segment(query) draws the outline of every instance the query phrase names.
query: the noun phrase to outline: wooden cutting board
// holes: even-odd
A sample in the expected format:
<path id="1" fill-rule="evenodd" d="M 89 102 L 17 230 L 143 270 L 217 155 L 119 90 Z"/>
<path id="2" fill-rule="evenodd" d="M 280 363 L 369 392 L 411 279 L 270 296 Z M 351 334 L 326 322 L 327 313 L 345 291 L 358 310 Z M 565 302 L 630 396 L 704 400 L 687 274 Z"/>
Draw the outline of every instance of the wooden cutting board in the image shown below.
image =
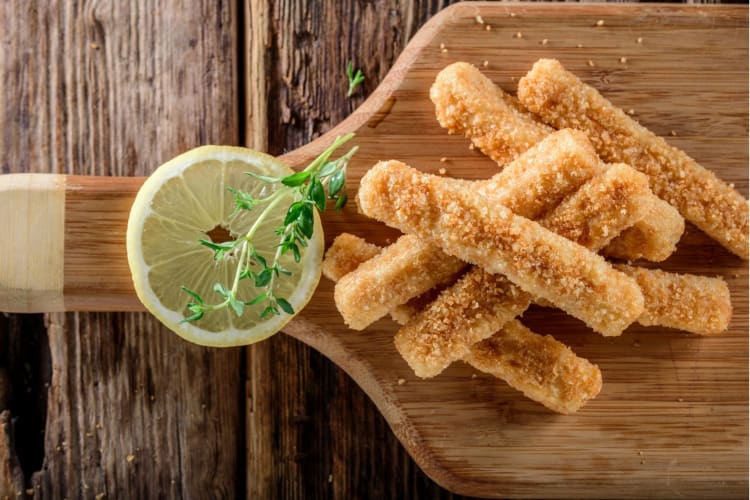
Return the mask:
<path id="1" fill-rule="evenodd" d="M 538 333 L 551 334 L 600 366 L 605 381 L 601 394 L 576 415 L 560 417 L 503 384 L 458 362 L 434 380 L 418 380 L 392 346 L 396 326 L 385 318 L 362 333 L 346 329 L 332 302 L 333 283 L 323 280 L 312 302 L 285 331 L 322 352 L 350 374 L 376 403 L 398 437 L 423 469 L 440 484 L 458 493 L 496 497 L 678 497 L 709 498 L 745 496 L 748 484 L 748 265 L 689 225 L 677 253 L 661 266 L 665 270 L 723 276 L 733 292 L 734 318 L 728 332 L 717 337 L 701 337 L 666 329 L 634 326 L 619 338 L 603 338 L 559 311 L 531 308 L 522 321 Z M 359 109 L 326 136 L 283 157 L 290 165 L 302 165 L 324 148 L 334 135 L 355 130 L 360 150 L 350 167 L 349 192 L 355 194 L 360 176 L 377 160 L 395 158 L 432 173 L 444 168 L 448 176 L 483 179 L 497 172 L 496 164 L 469 148 L 466 139 L 448 135 L 437 125 L 427 91 L 439 69 L 459 59 L 476 64 L 502 88 L 514 94 L 517 81 L 539 57 L 554 57 L 657 133 L 748 195 L 748 19 L 746 7 L 483 4 L 458 4 L 439 13 L 415 36 L 385 80 Z M 0 311 L 89 310 L 141 310 L 131 288 L 125 253 L 124 234 L 129 207 L 143 179 L 139 178 L 0 176 L 0 234 L 11 235 L 0 260 Z M 381 244 L 394 240 L 398 233 L 357 214 L 353 203 L 342 214 L 325 218 L 327 242 L 344 230 Z M 40 227 L 44 228 L 51 242 L 29 258 Z M 25 269 L 46 271 L 33 277 Z"/>

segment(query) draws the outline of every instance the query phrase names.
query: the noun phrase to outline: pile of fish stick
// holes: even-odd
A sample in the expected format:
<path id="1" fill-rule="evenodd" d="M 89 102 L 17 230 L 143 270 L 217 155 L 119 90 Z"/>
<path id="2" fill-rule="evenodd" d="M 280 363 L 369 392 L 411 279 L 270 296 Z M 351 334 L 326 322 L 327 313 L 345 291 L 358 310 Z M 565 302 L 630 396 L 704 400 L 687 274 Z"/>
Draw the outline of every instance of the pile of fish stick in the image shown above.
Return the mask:
<path id="1" fill-rule="evenodd" d="M 639 260 L 662 262 L 675 251 L 688 220 L 737 256 L 748 260 L 748 200 L 708 170 L 643 127 L 554 60 L 542 59 L 519 81 L 517 98 L 508 95 L 471 64 L 459 62 L 442 69 L 429 91 L 439 124 L 450 133 L 463 134 L 502 169 L 487 180 L 467 181 L 426 174 L 396 160 L 378 162 L 362 178 L 357 196 L 359 211 L 405 233 L 385 249 L 346 232 L 336 237 L 323 262 L 323 274 L 336 283 L 333 299 L 347 326 L 359 331 L 388 314 L 401 325 L 394 338 L 396 348 L 418 377 L 436 377 L 453 362 L 461 361 L 498 378 L 553 411 L 565 414 L 574 413 L 601 391 L 603 377 L 598 367 L 552 337 L 532 332 L 518 319 L 532 303 L 561 309 L 603 336 L 618 336 L 632 323 L 676 328 L 699 335 L 715 335 L 727 330 L 732 313 L 729 289 L 722 278 L 672 273 L 632 265 Z M 606 258 L 621 259 L 629 264 L 613 263 Z"/>

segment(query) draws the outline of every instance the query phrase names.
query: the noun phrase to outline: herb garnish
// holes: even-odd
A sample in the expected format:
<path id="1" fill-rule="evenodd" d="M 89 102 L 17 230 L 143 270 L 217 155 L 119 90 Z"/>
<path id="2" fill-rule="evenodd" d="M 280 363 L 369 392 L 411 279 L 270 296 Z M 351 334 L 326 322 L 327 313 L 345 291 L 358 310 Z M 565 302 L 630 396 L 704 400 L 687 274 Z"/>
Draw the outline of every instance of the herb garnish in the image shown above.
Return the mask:
<path id="1" fill-rule="evenodd" d="M 334 151 L 355 136 L 351 133 L 337 138 L 334 143 L 303 170 L 282 178 L 276 178 L 245 172 L 250 176 L 270 184 L 281 184 L 278 188 L 266 197 L 256 198 L 249 193 L 238 189 L 228 188 L 234 198 L 235 209 L 232 216 L 243 209 L 249 211 L 261 205 L 266 205 L 245 235 L 235 240 L 218 243 L 201 239 L 200 243 L 214 251 L 214 259 L 219 261 L 230 255 L 239 257 L 233 283 L 229 286 L 221 283 L 215 283 L 213 290 L 224 300 L 210 305 L 197 293 L 185 286 L 181 288 L 194 299 L 186 307 L 192 314 L 182 322 L 192 322 L 203 318 L 206 313 L 231 307 L 237 316 L 243 315 L 245 305 L 266 304 L 260 315 L 261 319 L 271 314 L 295 314 L 292 306 L 285 298 L 277 296 L 274 291 L 276 280 L 282 275 L 290 276 L 292 273 L 281 265 L 280 257 L 288 252 L 292 253 L 294 260 L 298 263 L 314 232 L 314 213 L 325 211 L 328 200 L 332 201 L 336 210 L 342 209 L 348 200 L 344 190 L 347 164 L 358 148 L 354 147 L 346 154 L 334 160 L 328 160 Z M 284 221 L 275 231 L 279 239 L 273 261 L 269 264 L 265 258 L 258 254 L 252 240 L 267 215 L 291 192 L 296 200 L 288 207 Z M 245 279 L 251 280 L 260 293 L 256 296 L 246 300 L 238 296 L 239 283 Z M 250 268 L 256 265 L 260 268 L 257 272 Z"/>
<path id="2" fill-rule="evenodd" d="M 347 95 L 347 97 L 351 97 L 359 85 L 364 82 L 365 78 L 360 68 L 354 74 L 353 62 L 350 60 L 347 65 L 346 71 L 349 84 Z"/>

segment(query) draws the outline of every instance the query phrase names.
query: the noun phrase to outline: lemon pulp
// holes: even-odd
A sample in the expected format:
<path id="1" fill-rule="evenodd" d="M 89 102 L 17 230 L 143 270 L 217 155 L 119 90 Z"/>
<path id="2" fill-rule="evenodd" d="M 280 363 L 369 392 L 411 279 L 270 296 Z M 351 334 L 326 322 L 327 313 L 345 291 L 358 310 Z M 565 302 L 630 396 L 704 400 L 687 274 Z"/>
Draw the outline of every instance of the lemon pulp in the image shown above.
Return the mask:
<path id="1" fill-rule="evenodd" d="M 180 288 L 185 286 L 199 294 L 206 303 L 219 303 L 224 299 L 212 290 L 217 282 L 231 289 L 238 263 L 239 248 L 219 262 L 214 259 L 214 252 L 198 242 L 223 234 L 233 239 L 245 235 L 265 206 L 261 204 L 250 211 L 241 210 L 234 215 L 234 198 L 227 188 L 243 190 L 258 198 L 267 196 L 280 185 L 270 184 L 247 175 L 251 172 L 270 177 L 285 177 L 294 171 L 271 156 L 243 148 L 223 146 L 203 146 L 187 152 L 160 166 L 146 181 L 138 193 L 131 210 L 127 230 L 127 254 L 136 293 L 146 308 L 175 333 L 194 343 L 210 346 L 232 346 L 249 344 L 263 339 L 279 331 L 293 317 L 285 313 L 260 318 L 264 303 L 245 307 L 244 315 L 238 317 L 230 307 L 210 312 L 196 322 L 182 322 L 189 313 L 185 306 L 194 300 Z M 324 235 L 316 212 L 314 233 L 297 264 L 290 251 L 281 257 L 280 265 L 292 272 L 291 276 L 281 275 L 276 281 L 274 295 L 287 299 L 297 313 L 310 299 L 320 279 Z M 288 207 L 294 200 L 292 191 L 266 217 L 252 241 L 257 252 L 269 262 L 273 261 L 279 239 L 273 230 L 282 225 Z M 253 286 L 250 279 L 241 280 L 238 292 L 240 300 L 249 301 L 264 291 Z"/>

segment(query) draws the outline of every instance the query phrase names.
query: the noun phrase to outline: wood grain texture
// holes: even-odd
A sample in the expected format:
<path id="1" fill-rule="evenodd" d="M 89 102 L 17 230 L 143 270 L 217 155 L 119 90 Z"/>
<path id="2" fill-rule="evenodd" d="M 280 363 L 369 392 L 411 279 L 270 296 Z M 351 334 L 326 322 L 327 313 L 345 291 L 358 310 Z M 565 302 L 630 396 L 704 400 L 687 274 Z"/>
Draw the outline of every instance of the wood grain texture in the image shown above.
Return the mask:
<path id="1" fill-rule="evenodd" d="M 113 497 L 196 496 L 211 488 L 215 496 L 282 497 L 450 497 L 423 476 L 400 448 L 388 425 L 429 475 L 453 490 L 484 496 L 599 497 L 739 497 L 747 492 L 747 266 L 691 227 L 676 256 L 665 263 L 666 270 L 724 275 L 733 291 L 735 314 L 730 334 L 708 339 L 655 328 L 633 328 L 619 339 L 602 339 L 559 312 L 534 308 L 523 319 L 535 331 L 553 334 L 602 367 L 606 389 L 583 412 L 570 418 L 553 415 L 498 382 L 458 364 L 433 381 L 416 380 L 392 347 L 393 324 L 384 319 L 363 335 L 347 331 L 330 303 L 332 284 L 324 282 L 310 306 L 287 332 L 330 357 L 342 370 L 290 337 L 278 336 L 249 350 L 243 399 L 240 350 L 214 352 L 186 346 L 142 314 L 51 314 L 48 319 L 53 369 L 43 470 L 32 479 L 37 497 L 90 496 L 102 491 Z M 684 9 L 664 6 L 610 6 L 462 5 L 432 20 L 377 89 L 337 130 L 358 129 L 361 150 L 351 169 L 350 192 L 354 192 L 358 178 L 374 161 L 390 155 L 432 172 L 444 166 L 452 176 L 482 178 L 494 173 L 496 166 L 438 128 L 426 92 L 437 71 L 452 60 L 488 61 L 488 74 L 508 91 L 539 56 L 555 57 L 653 129 L 734 184 L 747 197 L 747 10 Z M 158 162 L 203 140 L 232 143 L 238 139 L 231 39 L 233 6 L 206 4 L 188 13 L 175 2 L 170 15 L 151 17 L 151 4 L 125 7 L 99 3 L 92 11 L 80 6 L 34 8 L 5 4 L 0 13 L 11 31 L 7 39 L 40 39 L 45 54 L 27 53 L 19 47 L 2 54 L 4 123 L 29 122 L 32 132 L 2 133 L 2 171 L 46 170 L 27 163 L 30 156 L 60 167 L 73 157 L 81 168 L 49 168 L 80 173 L 144 174 Z M 335 68 L 348 32 L 323 33 L 342 13 L 369 12 L 397 53 L 402 35 L 434 6 L 394 6 L 387 19 L 405 19 L 401 25 L 380 22 L 387 12 L 367 4 L 344 7 L 323 2 L 304 12 L 292 2 L 256 2 L 245 4 L 245 19 L 268 30 L 261 38 L 245 37 L 249 55 L 262 53 L 268 95 L 242 107 L 247 142 L 277 153 L 305 143 L 348 113 L 341 70 L 321 71 L 306 63 L 323 38 L 339 50 L 327 64 Z M 343 215 L 327 219 L 327 239 L 346 229 L 383 243 L 396 234 L 355 214 L 352 205 Z M 64 31 L 61 26 L 85 26 L 100 23 L 92 51 L 105 50 L 105 72 L 81 49 L 86 30 Z M 168 84 L 194 60 L 210 61 L 211 72 L 184 76 L 181 90 Z M 285 156 L 293 164 L 301 164 L 331 140 L 329 136 Z M 389 65 L 394 55 L 378 49 L 364 64 Z M 203 24 L 217 27 L 182 45 L 182 35 Z M 383 413 L 383 418 L 343 371 L 359 382 Z M 44 70 L 63 77 L 49 84 L 37 72 Z M 240 412 L 246 406 L 247 457 Z M 254 131 L 268 115 L 269 135 Z M 92 92 L 108 74 L 106 92 Z M 480 13 L 490 31 L 474 19 Z M 164 137 L 154 140 L 151 127 Z M 365 30 L 369 41 L 379 35 Z M 339 109 L 319 116 L 320 109 Z"/>
<path id="2" fill-rule="evenodd" d="M 392 348 L 394 325 L 385 319 L 361 334 L 346 330 L 331 305 L 332 285 L 326 281 L 303 315 L 308 324 L 297 320 L 286 331 L 323 352 L 355 378 L 373 399 L 413 456 L 435 480 L 454 491 L 483 496 L 596 497 L 738 497 L 747 491 L 747 266 L 690 226 L 676 255 L 662 265 L 666 270 L 724 276 L 733 291 L 734 317 L 728 334 L 709 339 L 657 328 L 632 327 L 617 339 L 596 338 L 579 323 L 555 311 L 533 307 L 523 319 L 535 331 L 552 334 L 601 367 L 605 386 L 600 396 L 576 416 L 554 416 L 505 386 L 458 364 L 431 381 L 416 380 Z M 486 68 L 487 74 L 507 91 L 514 93 L 517 81 L 539 57 L 555 57 L 658 134 L 689 153 L 747 195 L 747 10 L 636 6 L 569 6 L 566 11 L 550 5 L 460 5 L 433 19 L 396 65 L 412 63 L 407 74 L 395 71 L 357 111 L 330 134 L 357 128 L 360 151 L 351 167 L 350 189 L 356 190 L 358 175 L 379 159 L 398 158 L 431 173 L 445 167 L 449 176 L 479 178 L 490 176 L 497 168 L 480 154 L 468 150 L 464 138 L 446 135 L 437 125 L 426 93 L 437 71 L 452 61 L 465 60 Z M 327 238 L 346 230 L 383 244 L 394 234 L 359 216 L 351 206 L 343 216 L 326 219 Z M 302 164 L 326 142 L 322 140 L 285 156 L 291 164 Z M 476 22 L 477 13 L 486 24 Z"/>
<path id="3" fill-rule="evenodd" d="M 128 1 L 1 2 L 0 7 L 2 29 L 0 163 L 3 172 L 45 172 L 119 176 L 146 175 L 165 160 L 200 143 L 239 143 L 236 25 L 236 4 L 232 2 Z M 215 497 L 234 497 L 245 489 L 241 472 L 244 461 L 241 416 L 243 406 L 241 377 L 243 361 L 240 350 L 211 350 L 189 345 L 169 333 L 155 319 L 144 314 L 79 314 L 49 314 L 46 319 L 52 368 L 47 405 L 43 464 L 28 463 L 26 485 L 36 498 L 96 498 L 182 497 L 204 492 Z M 27 434 L 16 448 L 37 446 Z"/>
<path id="4" fill-rule="evenodd" d="M 454 498 L 425 475 L 404 450 L 373 403 L 348 375 L 317 352 L 289 336 L 279 335 L 247 349 L 247 498 Z M 302 146 L 343 120 L 378 86 L 417 28 L 449 2 L 392 0 L 381 2 L 344 2 L 324 0 L 303 3 L 292 0 L 246 0 L 247 45 L 246 52 L 246 145 L 277 154 Z M 352 99 L 346 98 L 346 81 L 343 70 L 349 59 L 367 75 L 362 89 Z"/>

